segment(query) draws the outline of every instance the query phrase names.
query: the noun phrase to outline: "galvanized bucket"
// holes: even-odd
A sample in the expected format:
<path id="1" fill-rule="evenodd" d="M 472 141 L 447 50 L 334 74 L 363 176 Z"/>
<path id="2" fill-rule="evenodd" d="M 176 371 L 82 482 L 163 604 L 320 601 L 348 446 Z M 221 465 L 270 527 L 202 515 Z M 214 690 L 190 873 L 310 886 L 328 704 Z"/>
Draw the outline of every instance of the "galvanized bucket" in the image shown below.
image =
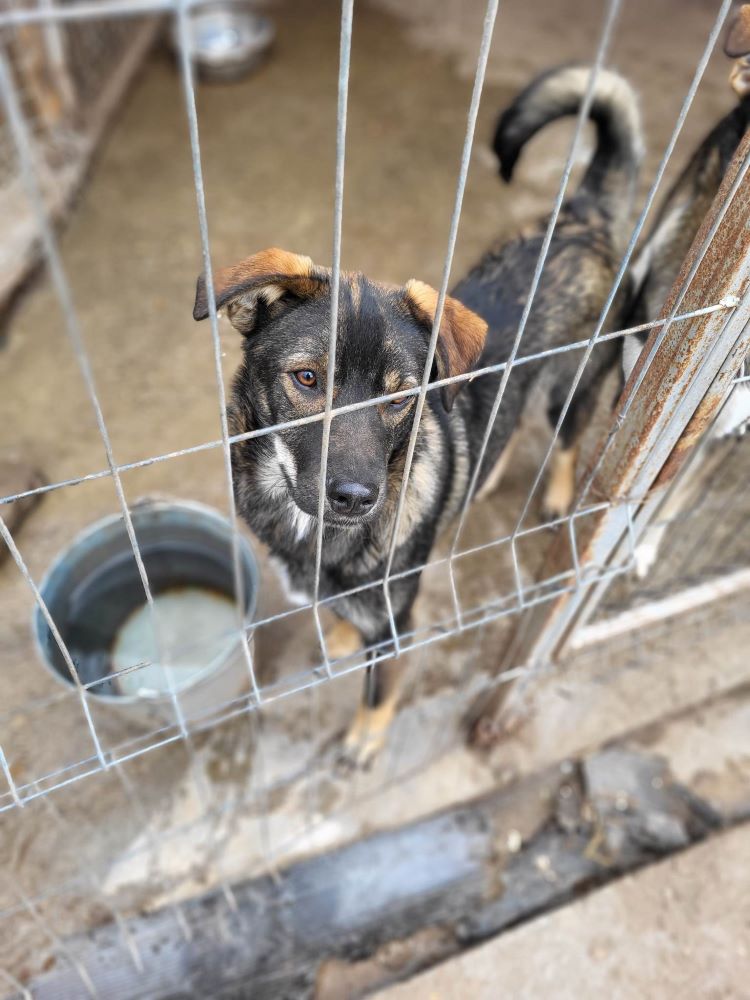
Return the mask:
<path id="1" fill-rule="evenodd" d="M 221 655 L 208 660 L 185 684 L 168 683 L 168 690 L 133 690 L 132 676 L 125 684 L 125 672 L 113 673 L 113 646 L 126 620 L 145 603 L 145 593 L 122 516 L 104 518 L 82 533 L 55 561 L 41 585 L 41 594 L 74 661 L 81 682 L 86 686 L 86 697 L 150 728 L 175 723 L 181 714 L 185 721 L 202 717 L 228 703 L 248 689 L 250 674 L 237 616 L 235 628 L 225 636 Z M 176 587 L 200 588 L 236 600 L 232 547 L 232 528 L 225 518 L 212 509 L 195 503 L 147 501 L 132 508 L 132 521 L 153 596 L 157 596 Z M 57 681 L 71 688 L 75 682 L 39 608 L 35 609 L 33 630 L 41 661 Z M 259 580 L 257 562 L 246 538 L 240 537 L 240 569 L 243 586 L 244 626 L 251 622 L 255 609 Z"/>

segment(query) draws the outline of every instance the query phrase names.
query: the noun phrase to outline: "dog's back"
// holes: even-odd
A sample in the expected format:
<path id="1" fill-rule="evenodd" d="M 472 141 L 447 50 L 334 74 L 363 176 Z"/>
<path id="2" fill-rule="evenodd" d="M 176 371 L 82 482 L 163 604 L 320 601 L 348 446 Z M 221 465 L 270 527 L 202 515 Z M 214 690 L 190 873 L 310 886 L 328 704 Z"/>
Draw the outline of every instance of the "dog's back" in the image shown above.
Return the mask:
<path id="1" fill-rule="evenodd" d="M 576 191 L 562 204 L 523 337 L 523 355 L 544 352 L 590 336 L 612 287 L 626 238 L 643 146 L 636 98 L 628 83 L 616 73 L 602 69 L 595 84 L 589 114 L 598 131 L 595 152 Z M 547 220 L 543 220 L 530 235 L 522 235 L 489 252 L 454 290 L 453 295 L 486 320 L 489 330 L 480 365 L 493 365 L 508 359 L 532 284 L 532 277 L 544 243 Z M 516 98 L 499 119 L 493 143 L 503 179 L 510 181 L 523 147 L 540 129 L 557 118 L 578 113 L 589 84 L 590 68 L 582 66 L 567 66 L 542 74 Z M 520 365 L 511 375 L 489 444 L 489 457 L 479 479 L 480 485 L 490 473 L 492 460 L 503 448 L 518 420 L 532 382 L 542 374 L 544 362 Z M 500 374 L 475 381 L 465 403 L 472 408 L 468 426 L 479 429 L 486 425 L 500 380 Z M 603 373 L 617 362 L 617 349 L 609 344 L 600 344 L 585 371 L 578 398 L 579 404 L 599 386 Z M 555 424 L 580 357 L 556 356 L 554 386 L 550 395 L 549 417 Z M 627 296 L 624 288 L 614 303 L 613 315 L 618 313 Z M 569 425 L 571 447 L 578 428 L 574 412 Z M 477 434 L 469 435 L 470 440 L 478 443 Z"/>

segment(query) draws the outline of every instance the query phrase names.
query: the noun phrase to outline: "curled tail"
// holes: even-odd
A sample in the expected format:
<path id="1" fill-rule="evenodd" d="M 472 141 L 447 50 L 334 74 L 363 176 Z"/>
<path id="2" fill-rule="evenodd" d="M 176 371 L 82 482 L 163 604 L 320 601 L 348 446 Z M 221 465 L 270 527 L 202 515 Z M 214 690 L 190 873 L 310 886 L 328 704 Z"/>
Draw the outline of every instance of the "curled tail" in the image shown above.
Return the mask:
<path id="1" fill-rule="evenodd" d="M 589 114 L 597 129 L 596 149 L 579 188 L 579 193 L 595 197 L 602 209 L 618 228 L 627 223 L 643 151 L 640 117 L 636 96 L 629 83 L 616 72 L 601 69 L 597 75 L 594 93 Z M 591 69 L 583 64 L 562 67 L 543 73 L 521 92 L 499 118 L 492 146 L 499 160 L 501 177 L 508 182 L 511 178 L 523 146 L 543 127 L 557 118 L 577 114 L 587 92 Z"/>

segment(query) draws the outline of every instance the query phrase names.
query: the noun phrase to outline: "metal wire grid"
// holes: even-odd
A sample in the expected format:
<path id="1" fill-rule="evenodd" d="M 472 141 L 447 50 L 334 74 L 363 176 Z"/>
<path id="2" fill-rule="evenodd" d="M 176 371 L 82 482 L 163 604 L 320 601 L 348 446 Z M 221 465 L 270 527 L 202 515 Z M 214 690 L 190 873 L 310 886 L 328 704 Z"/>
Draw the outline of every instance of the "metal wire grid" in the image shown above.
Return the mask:
<path id="1" fill-rule="evenodd" d="M 54 951 L 69 962 L 76 971 L 80 979 L 81 985 L 87 994 L 95 996 L 96 990 L 85 966 L 77 957 L 75 953 L 59 936 L 45 919 L 41 908 L 42 900 L 31 898 L 15 883 L 13 889 L 18 898 L 18 905 L 3 914 L 6 920 L 25 913 L 49 942 Z M 208 240 L 200 177 L 200 165 L 197 140 L 197 123 L 192 96 L 192 84 L 189 67 L 183 61 L 183 76 L 186 86 L 186 99 L 188 103 L 196 178 L 196 184 L 202 239 L 207 271 L 210 267 L 210 258 L 208 254 Z M 18 789 L 14 783 L 4 756 L 0 749 L 0 763 L 7 779 L 13 805 L 22 806 L 34 798 L 41 797 L 43 803 L 53 808 L 51 800 L 47 800 L 46 793 L 50 786 L 40 782 Z M 120 931 L 124 947 L 129 955 L 136 970 L 142 968 L 143 960 L 128 930 L 127 923 L 114 905 L 108 903 L 108 908 Z M 470 129 L 467 139 L 462 167 L 463 175 L 452 225 L 452 242 L 455 243 L 460 205 L 460 196 L 468 164 L 468 157 L 471 147 L 471 140 L 481 86 L 481 79 L 478 79 L 475 88 L 473 117 L 474 121 L 470 121 Z M 337 211 L 335 264 L 337 265 L 340 245 L 341 202 L 341 186 L 343 182 L 343 122 L 340 114 L 340 135 L 341 139 L 337 164 Z M 58 289 L 64 295 L 66 290 L 53 237 L 44 219 L 40 217 L 40 225 L 46 237 L 48 258 L 57 271 Z M 107 453 L 109 467 L 102 475 L 111 475 L 116 485 L 123 508 L 124 517 L 128 516 L 127 503 L 119 485 L 118 475 L 125 469 L 116 467 L 111 453 L 102 419 L 100 429 Z M 210 446 L 223 446 L 228 474 L 231 467 L 229 463 L 229 446 L 224 411 L 223 388 L 217 352 L 217 380 L 221 401 L 220 420 L 221 418 L 222 440 Z M 88 773 L 93 773 L 109 762 L 102 753 L 93 724 L 87 715 L 97 753 L 89 761 L 95 766 Z M 2 525 L 3 534 L 28 581 L 35 591 L 34 585 L 4 525 Z M 178 903 L 174 908 L 175 919 L 183 935 L 189 936 L 190 928 Z M 10 972 L 3 972 L 3 979 L 12 987 L 27 996 L 27 991 Z M 254 705 L 251 698 L 243 704 L 227 706 L 226 717 L 237 712 L 245 712 Z M 349 7 L 348 36 L 342 31 L 342 53 L 348 57 L 348 47 L 351 35 L 351 3 Z M 167 738 L 149 742 L 149 748 L 154 748 L 172 740 L 183 739 L 187 734 L 183 730 Z M 485 619 L 489 620 L 487 614 L 479 614 L 473 623 L 468 615 L 462 625 L 466 628 L 483 624 Z M 212 332 L 215 346 L 218 352 L 218 330 L 216 322 L 215 310 L 212 306 Z M 129 754 L 118 756 L 117 762 L 121 763 L 146 749 L 146 747 L 132 749 Z M 86 892 L 91 890 L 91 875 L 82 875 L 80 885 Z M 485 60 L 491 34 L 491 23 L 485 30 L 485 38 L 483 44 Z M 450 265 L 447 263 L 441 297 L 443 301 L 449 277 Z M 90 382 L 89 389 L 94 408 L 99 412 L 93 382 Z M 134 806 L 139 803 L 138 796 L 126 785 L 126 791 Z M 225 895 L 228 906 L 232 909 L 232 899 L 231 890 L 225 883 Z M 326 412 L 329 428 L 332 414 L 329 384 L 329 398 Z M 452 565 L 452 560 L 478 549 L 461 552 L 453 552 L 448 564 Z M 114 771 L 125 783 L 126 769 L 117 766 Z M 420 405 L 423 405 L 426 388 L 426 376 L 421 389 Z M 305 678 L 302 683 L 298 683 L 293 689 L 300 690 L 310 681 Z M 144 588 L 147 598 L 149 594 L 148 583 L 143 570 Z M 85 711 L 84 687 L 79 685 L 82 703 Z M 248 649 L 248 667 L 250 671 L 251 681 L 254 680 Z M 56 783 L 58 787 L 69 782 L 70 778 L 66 778 Z M 231 481 L 228 475 L 229 493 L 231 503 Z M 206 819 L 210 818 L 210 810 L 204 809 Z M 437 322 L 432 344 L 433 352 L 436 336 Z M 494 613 L 511 613 L 513 608 Z M 53 484 L 52 489 L 60 488 L 63 484 Z M 320 559 L 320 535 L 317 550 Z M 137 542 L 133 535 L 134 549 L 137 549 Z M 55 887 L 63 892 L 69 887 Z M 441 636 L 435 636 L 426 641 L 433 641 Z M 345 94 L 345 82 L 340 90 Z M 259 693 L 255 690 L 256 700 L 259 700 Z M 269 695 L 265 693 L 265 701 L 269 701 Z M 445 634 L 451 634 L 449 625 Z M 158 457 L 147 461 L 159 461 Z M 330 664 L 326 661 L 326 665 L 330 672 Z M 61 817 L 54 816 L 58 823 Z M 332 324 L 333 331 L 335 327 L 335 320 Z M 77 332 L 73 326 L 74 337 Z M 495 11 L 491 13 L 493 21 Z M 82 366 L 86 363 L 82 357 Z M 13 498 L 4 498 L 8 502 Z M 540 529 L 534 528 L 529 533 Z M 342 58 L 342 66 L 346 59 Z M 345 73 L 341 77 L 345 81 Z M 115 762 L 114 756 L 110 763 Z M 501 544 L 497 541 L 491 544 Z M 387 580 L 382 582 L 387 586 Z"/>
<path id="2" fill-rule="evenodd" d="M 544 601 L 566 589 L 575 589 L 578 585 L 581 566 L 574 566 L 570 573 L 566 574 L 567 580 L 547 580 L 530 588 L 520 589 L 521 602 L 517 601 L 520 593 L 509 595 L 506 601 L 493 603 L 485 607 L 473 608 L 466 612 L 458 606 L 456 619 L 445 621 L 442 632 L 421 637 L 400 635 L 396 638 L 402 643 L 408 643 L 410 648 L 416 645 L 426 645 L 456 633 L 479 627 L 503 615 L 515 614 L 520 606 L 529 606 L 538 601 Z M 14 784 L 4 757 L 0 751 L 0 763 L 5 773 L 12 801 L 4 804 L 4 808 L 11 808 L 16 805 L 22 805 L 36 798 L 40 798 L 44 801 L 49 790 L 67 785 L 87 774 L 92 774 L 102 770 L 102 762 L 96 753 L 86 761 L 79 762 L 82 766 L 76 774 L 69 773 L 69 769 L 64 773 L 46 775 L 44 780 L 18 787 Z M 15 890 L 19 900 L 17 906 L 3 915 L 9 917 L 25 912 L 46 936 L 57 953 L 65 957 L 76 968 L 83 988 L 91 995 L 96 995 L 96 991 L 88 973 L 71 950 L 50 927 L 40 908 L 41 899 L 30 899 L 15 885 Z M 119 747 L 118 752 L 104 751 L 105 766 L 121 764 L 140 756 L 148 750 L 178 741 L 186 742 L 178 724 L 177 730 L 151 734 L 143 741 Z M 115 477 L 115 473 L 165 460 L 196 450 L 203 450 L 207 448 L 222 447 L 226 458 L 229 448 L 235 439 L 229 439 L 223 427 L 222 439 L 169 455 L 152 457 L 140 463 L 119 467 L 113 462 L 107 470 L 71 481 L 70 485 L 91 478 Z M 284 695 L 310 688 L 310 696 L 314 698 L 317 686 L 324 677 L 310 673 L 278 684 L 278 690 L 263 690 L 262 702 L 266 704 Z M 212 718 L 197 721 L 190 728 L 190 732 L 196 732 L 200 729 L 237 714 L 243 714 L 257 707 L 259 698 L 251 696 L 224 707 L 223 711 Z M 435 561 L 435 564 L 447 564 L 452 569 L 454 560 L 473 553 L 490 546 L 512 543 L 512 535 L 465 551 L 458 551 L 456 538 L 449 559 Z M 124 947 L 130 954 L 136 970 L 142 957 L 134 952 L 127 931 L 127 924 L 113 907 L 113 918 L 120 928 Z M 713 312 L 726 311 L 729 316 L 736 303 L 725 301 L 687 315 L 693 316 Z M 190 928 L 178 904 L 174 907 L 175 919 L 186 937 L 190 935 Z M 574 520 L 598 509 L 600 505 L 580 509 L 572 516 L 560 521 L 567 521 L 570 530 L 574 533 Z M 10 972 L 4 971 L 1 976 L 10 986 L 27 996 L 27 991 Z M 347 668 L 342 667 L 334 673 L 329 662 L 324 663 L 327 676 L 335 676 L 361 668 L 356 664 Z M 517 538 L 545 529 L 544 525 L 526 529 L 519 526 L 513 536 Z M 503 368 L 509 375 L 515 364 L 530 363 L 534 358 L 516 358 Z M 337 163 L 337 173 L 343 181 L 343 143 Z M 205 253 L 208 247 L 204 215 L 201 221 L 201 231 Z M 338 411 L 328 406 L 323 419 L 332 420 Z M 113 773 L 124 779 L 127 772 L 123 767 L 113 767 Z M 225 885 L 225 896 L 228 907 L 232 908 L 231 889 Z M 582 342 L 568 348 L 581 350 L 594 345 L 589 342 Z M 197 121 L 190 124 L 195 126 L 193 153 L 197 157 Z M 184 75 L 186 82 L 186 94 L 189 98 L 192 91 L 192 81 Z M 507 672 L 504 679 L 523 675 L 523 670 Z M 266 620 L 268 622 L 305 609 L 297 609 Z M 424 383 L 418 390 L 422 403 L 427 389 Z M 57 489 L 70 484 L 58 483 L 44 489 Z M 83 875 L 79 883 L 85 890 L 89 883 Z M 136 804 L 138 797 L 131 790 L 128 798 Z M 375 585 L 387 586 L 389 577 L 386 573 L 386 578 Z M 214 318 L 212 333 L 215 344 L 217 334 Z M 453 222 L 457 225 L 460 197 Z M 623 335 L 623 331 L 616 331 L 606 337 Z M 252 627 L 256 628 L 267 622 L 257 621 Z M 81 701 L 85 702 L 83 685 L 80 693 Z M 606 338 L 594 335 L 593 342 Z M 233 802 L 224 808 L 238 808 Z M 253 666 L 248 659 L 248 666 L 251 671 Z M 371 405 L 373 401 L 369 401 L 361 405 Z M 279 428 L 270 428 L 267 432 L 272 432 Z M 639 225 L 645 221 L 645 212 Z M 339 213 L 337 226 L 341 226 Z M 618 568 L 614 573 L 621 572 L 623 568 Z M 408 572 L 418 572 L 417 567 Z M 204 810 L 207 818 L 210 810 Z M 633 246 L 637 236 L 637 232 L 633 239 Z M 443 283 L 447 287 L 447 277 Z M 4 498 L 8 502 L 14 498 Z M 201 204 L 199 191 L 199 210 Z M 7 532 L 3 533 L 8 541 Z M 658 324 L 646 324 L 650 327 Z M 319 600 L 316 604 L 325 604 Z M 722 14 L 727 12 L 723 7 Z M 222 387 L 219 380 L 220 393 Z M 381 651 L 380 655 L 388 655 Z"/>
<path id="3" fill-rule="evenodd" d="M 615 582 L 602 601 L 596 617 L 605 619 L 635 604 L 661 600 L 686 588 L 721 580 L 750 564 L 750 524 L 747 488 L 747 479 L 750 468 L 750 438 L 746 435 L 709 444 L 709 457 L 715 448 L 721 452 L 721 463 L 705 486 L 705 493 L 695 489 L 686 506 L 671 516 L 667 513 L 657 513 L 653 526 L 658 528 L 665 527 L 667 532 L 656 563 L 646 579 L 636 580 L 624 577 Z"/>
<path id="4" fill-rule="evenodd" d="M 429 383 L 429 375 L 450 275 L 479 103 L 498 5 L 492 0 L 487 5 L 461 163 L 441 288 L 422 384 L 409 392 L 418 398 L 385 577 L 357 590 L 382 586 L 386 597 L 395 649 L 386 644 L 364 651 L 375 659 L 386 659 L 546 601 L 579 585 L 582 571 L 574 555 L 571 571 L 530 586 L 522 582 L 517 552 L 518 539 L 565 522 L 574 542 L 576 520 L 602 508 L 600 504 L 576 508 L 568 517 L 526 529 L 523 525 L 583 369 L 597 343 L 662 324 L 655 322 L 602 334 L 607 316 L 649 211 L 731 3 L 723 1 L 645 204 L 634 229 L 604 309 L 589 340 L 530 356 L 518 356 L 521 342 L 591 102 L 598 71 L 603 62 L 622 0 L 613 0 L 608 5 L 590 79 L 524 311 L 508 362 L 470 374 Z M 476 474 L 459 517 L 449 557 L 393 574 L 392 562 L 421 414 L 428 391 L 492 372 L 503 372 L 492 415 L 496 416 L 513 367 L 570 350 L 584 351 L 553 437 L 512 534 L 462 551 L 459 542 L 476 482 Z M 191 61 L 187 49 L 186 19 L 191 0 L 169 3 L 110 0 L 100 4 L 77 3 L 61 7 L 10 11 L 0 16 L 0 27 L 55 19 L 70 21 L 164 10 L 173 11 L 182 43 L 181 68 L 190 138 L 219 399 L 220 439 L 119 466 L 113 454 L 66 275 L 36 179 L 29 132 L 5 58 L 0 63 L 0 89 L 30 199 L 33 203 L 48 265 L 104 445 L 108 468 L 0 499 L 3 503 L 109 476 L 113 481 L 147 600 L 153 609 L 153 599 L 121 481 L 122 472 L 218 447 L 223 449 L 230 517 L 232 521 L 239 614 L 243 592 L 237 557 L 238 526 L 231 483 L 231 446 L 237 442 L 321 419 L 324 425 L 321 482 L 325 475 L 329 426 L 337 415 L 395 398 L 395 393 L 339 408 L 333 407 L 331 374 L 324 413 L 230 437 L 228 433 L 218 325 L 214 295 Z M 252 697 L 237 699 L 207 719 L 190 719 L 195 730 L 362 667 L 364 663 L 331 663 L 320 622 L 320 608 L 344 595 L 321 599 L 317 589 L 313 603 L 256 621 L 241 631 Z M 99 682 L 82 683 L 14 541 L 0 517 L 0 531 L 51 628 L 74 679 L 94 749 L 93 757 L 61 772 L 44 776 L 32 786 L 15 784 L 4 755 L 0 759 L 10 791 L 0 798 L 0 812 L 69 782 L 178 739 L 190 738 L 177 693 L 171 689 L 177 732 L 170 726 L 150 734 L 151 740 L 104 750 L 94 725 L 84 693 Z M 253 629 L 310 609 L 315 617 L 323 655 L 321 668 L 261 691 L 256 680 L 248 639 Z M 390 607 L 389 586 L 394 579 L 442 564 L 449 570 L 455 615 L 423 635 L 398 633 Z M 461 608 L 454 576 L 454 562 L 486 548 L 508 544 L 515 576 L 515 593 L 469 610 Z M 335 354 L 343 201 L 346 113 L 353 5 L 346 1 L 342 11 L 335 192 L 331 356 Z M 720 311 L 732 314 L 736 301 L 721 302 L 678 316 L 679 301 L 660 334 L 674 321 Z M 319 572 L 322 541 L 322 519 L 317 518 L 316 565 Z M 595 574 L 599 580 L 627 571 L 629 563 Z M 479 469 L 489 435 L 490 423 L 485 434 L 477 465 Z M 506 679 L 524 672 L 514 670 Z"/>
<path id="5" fill-rule="evenodd" d="M 637 631 L 630 631 L 616 648 L 595 645 L 577 653 L 567 672 L 572 677 L 587 663 L 594 666 L 593 681 L 607 685 L 629 673 L 650 670 L 673 658 L 686 640 L 683 631 L 677 637 L 669 622 L 656 622 L 649 625 L 647 637 Z M 16 902 L 0 911 L 0 927 L 25 916 L 30 918 L 42 939 L 46 939 L 57 955 L 72 965 L 89 995 L 99 996 L 87 986 L 91 981 L 84 964 L 77 955 L 74 943 L 66 943 L 43 916 L 46 908 L 64 908 L 67 901 L 79 893 L 92 895 L 92 875 L 82 856 L 79 873 L 46 889 L 33 898 L 13 885 Z M 245 794 L 238 801 L 211 806 L 196 819 L 156 832 L 146 824 L 147 840 L 118 855 L 118 863 L 142 859 L 143 868 L 160 877 L 166 898 L 174 888 L 167 877 L 159 874 L 159 853 L 174 850 L 181 839 L 193 841 L 211 838 L 218 824 L 229 814 L 238 815 L 253 805 L 253 794 Z M 285 838 L 276 842 L 271 860 L 284 858 L 315 825 L 344 814 L 354 806 L 362 806 L 422 772 L 419 765 L 408 769 L 389 768 L 381 782 L 348 798 L 343 806 L 317 818 L 309 818 L 305 830 L 292 832 Z M 718 613 L 711 605 L 693 615 L 686 624 L 691 642 L 698 644 L 714 639 L 720 627 L 747 629 L 750 619 L 744 601 L 725 603 Z M 117 928 L 124 956 L 139 972 L 147 960 L 133 936 L 127 919 L 110 896 L 99 900 Z M 43 798 L 38 805 L 43 806 L 64 838 L 74 834 L 74 824 L 53 804 L 55 799 Z M 143 813 L 141 800 L 128 775 L 127 768 L 115 768 L 114 773 L 121 783 L 128 800 L 137 814 Z M 167 904 L 176 926 L 187 941 L 192 937 L 192 926 L 180 901 Z M 278 883 L 278 894 L 267 903 L 270 910 L 290 903 L 283 880 Z M 430 761 L 437 765 L 451 746 L 445 742 L 431 746 Z M 0 977 L 23 995 L 29 995 L 10 972 L 0 969 Z M 251 982 L 256 988 L 267 981 L 267 976 L 259 976 Z M 250 878 L 264 873 L 265 867 L 247 872 Z M 295 895 L 293 903 L 304 903 L 305 896 Z M 140 935 L 140 945 L 148 944 L 148 936 Z M 644 656 L 644 642 L 648 644 L 648 655 Z M 269 980 L 281 973 L 269 973 Z"/>

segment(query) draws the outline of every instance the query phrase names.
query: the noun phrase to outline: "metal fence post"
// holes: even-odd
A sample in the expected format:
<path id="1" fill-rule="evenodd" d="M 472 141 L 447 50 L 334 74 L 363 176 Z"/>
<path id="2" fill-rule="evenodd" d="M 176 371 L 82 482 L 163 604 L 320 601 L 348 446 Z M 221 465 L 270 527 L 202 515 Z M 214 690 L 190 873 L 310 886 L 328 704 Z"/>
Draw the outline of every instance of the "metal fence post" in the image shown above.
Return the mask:
<path id="1" fill-rule="evenodd" d="M 573 511 L 592 499 L 608 501 L 606 507 L 576 521 L 574 533 L 557 530 L 538 578 L 546 580 L 576 564 L 580 584 L 549 603 L 539 603 L 522 614 L 500 659 L 492 688 L 473 704 L 467 720 L 477 745 L 491 744 L 502 731 L 503 720 L 497 718 L 510 686 L 497 683 L 505 672 L 523 666 L 533 670 L 556 662 L 574 631 L 590 617 L 614 575 L 602 573 L 616 565 L 625 569 L 632 545 L 653 516 L 663 493 L 690 456 L 731 390 L 732 381 L 750 346 L 750 132 L 743 140 L 665 304 L 659 326 L 655 327 L 617 404 L 608 429 L 579 491 Z M 731 311 L 679 320 L 675 318 L 677 310 L 690 311 L 709 298 L 731 306 Z"/>

